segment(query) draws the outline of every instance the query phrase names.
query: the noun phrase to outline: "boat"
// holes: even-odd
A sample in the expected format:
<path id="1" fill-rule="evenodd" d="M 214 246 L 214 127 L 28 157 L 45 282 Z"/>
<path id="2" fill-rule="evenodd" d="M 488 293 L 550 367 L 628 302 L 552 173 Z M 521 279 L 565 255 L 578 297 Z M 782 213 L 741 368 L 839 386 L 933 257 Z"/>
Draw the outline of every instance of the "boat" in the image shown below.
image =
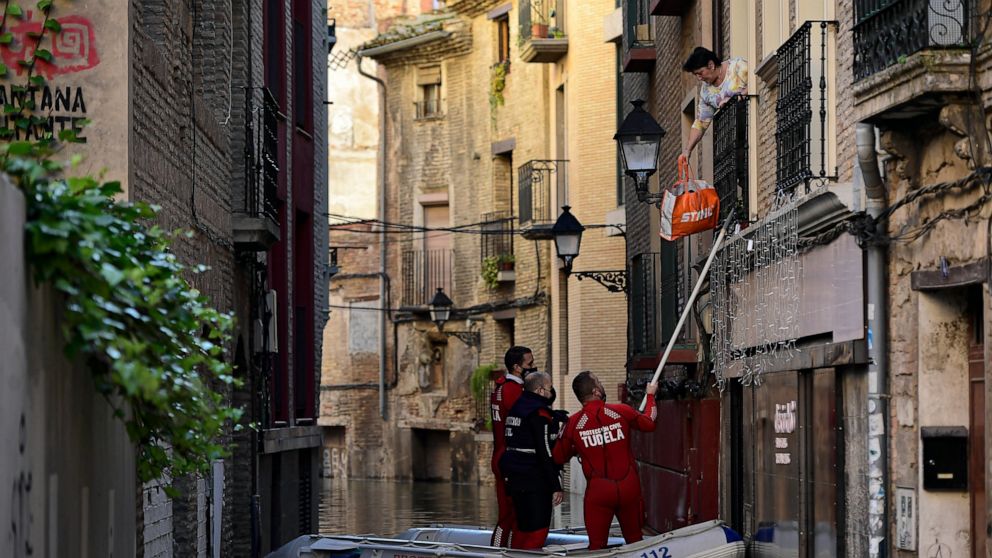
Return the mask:
<path id="1" fill-rule="evenodd" d="M 368 535 L 305 535 L 297 538 L 270 554 L 267 558 L 433 558 L 445 556 L 456 558 L 486 558 L 552 556 L 589 558 L 745 558 L 745 543 L 739 535 L 718 519 L 685 527 L 659 535 L 648 537 L 636 543 L 622 544 L 623 540 L 612 536 L 608 548 L 597 550 L 587 550 L 588 539 L 572 530 L 550 532 L 544 549 L 533 551 L 489 547 L 491 530 L 460 527 L 435 527 L 411 529 L 391 538 Z"/>

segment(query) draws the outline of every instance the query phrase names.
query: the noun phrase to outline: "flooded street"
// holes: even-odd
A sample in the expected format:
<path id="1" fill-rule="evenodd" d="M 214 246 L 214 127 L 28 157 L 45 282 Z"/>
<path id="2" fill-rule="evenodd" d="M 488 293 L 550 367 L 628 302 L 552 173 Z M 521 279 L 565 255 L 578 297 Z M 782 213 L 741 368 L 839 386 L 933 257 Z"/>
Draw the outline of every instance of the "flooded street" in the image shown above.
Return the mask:
<path id="1" fill-rule="evenodd" d="M 497 508 L 494 486 L 434 482 L 324 479 L 322 484 L 320 507 L 320 533 L 325 534 L 365 534 L 394 535 L 412 527 L 421 527 L 436 523 L 478 526 L 489 529 L 496 522 Z M 552 527 L 569 525 L 569 503 L 581 507 L 581 497 L 570 503 L 568 498 L 555 512 Z"/>

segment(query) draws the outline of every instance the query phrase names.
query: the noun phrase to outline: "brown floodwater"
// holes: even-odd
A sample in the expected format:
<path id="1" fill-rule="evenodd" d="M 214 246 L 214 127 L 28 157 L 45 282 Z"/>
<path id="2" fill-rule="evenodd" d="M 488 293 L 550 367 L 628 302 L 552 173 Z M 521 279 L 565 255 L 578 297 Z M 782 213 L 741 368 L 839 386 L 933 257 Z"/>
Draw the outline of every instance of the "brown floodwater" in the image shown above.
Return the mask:
<path id="1" fill-rule="evenodd" d="M 320 509 L 320 533 L 325 534 L 374 534 L 382 536 L 392 536 L 412 527 L 424 527 L 435 524 L 475 526 L 491 529 L 496 520 L 497 508 L 495 492 L 492 486 L 438 482 L 324 479 L 322 483 Z M 574 506 L 581 510 L 581 496 L 574 495 L 555 511 L 552 528 L 570 526 L 570 509 Z"/>

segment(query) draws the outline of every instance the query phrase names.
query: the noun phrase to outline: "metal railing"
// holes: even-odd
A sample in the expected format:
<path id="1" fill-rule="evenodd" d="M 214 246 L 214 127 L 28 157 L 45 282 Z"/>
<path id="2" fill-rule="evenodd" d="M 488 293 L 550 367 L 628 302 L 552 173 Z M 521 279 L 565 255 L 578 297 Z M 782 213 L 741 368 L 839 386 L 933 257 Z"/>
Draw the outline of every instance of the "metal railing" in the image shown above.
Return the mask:
<path id="1" fill-rule="evenodd" d="M 474 398 L 475 415 L 476 419 L 475 423 L 478 430 L 491 430 L 491 415 L 492 411 L 491 406 L 491 399 L 494 383 L 489 380 L 480 398 Z"/>
<path id="2" fill-rule="evenodd" d="M 484 214 L 482 227 L 484 234 L 481 235 L 481 247 L 480 254 L 483 261 L 491 257 L 498 258 L 514 255 L 513 239 L 514 233 L 513 218 L 510 211 L 498 211 Z"/>
<path id="3" fill-rule="evenodd" d="M 634 355 L 653 354 L 660 349 L 658 320 L 660 311 L 659 284 L 661 268 L 661 254 L 657 252 L 636 254 L 631 260 L 628 277 L 630 288 L 629 293 L 630 353 Z"/>
<path id="4" fill-rule="evenodd" d="M 625 14 L 626 28 L 626 41 L 628 49 L 637 48 L 653 47 L 654 43 L 654 35 L 653 20 L 650 13 L 651 9 L 651 0 L 627 0 L 627 9 Z"/>
<path id="5" fill-rule="evenodd" d="M 968 26 L 970 17 L 970 3 L 965 0 L 855 0 L 854 50 L 854 80 L 861 80 L 895 64 L 905 57 L 928 48 L 967 47 L 970 39 Z"/>
<path id="6" fill-rule="evenodd" d="M 686 271 L 681 264 L 685 255 L 681 252 L 682 242 L 663 242 L 662 251 L 641 253 L 632 257 L 628 274 L 629 298 L 629 355 L 657 354 L 669 340 L 684 305 L 688 284 Z M 683 339 L 688 336 L 685 328 L 679 338 Z"/>
<path id="7" fill-rule="evenodd" d="M 720 198 L 720 221 L 733 212 L 738 218 L 746 220 L 749 212 L 748 201 L 749 186 L 748 179 L 748 96 L 736 96 L 727 101 L 716 114 L 713 121 L 714 133 L 714 186 Z"/>
<path id="8" fill-rule="evenodd" d="M 567 204 L 567 161 L 561 160 L 531 160 L 518 168 L 519 218 L 521 226 L 542 223 L 551 223 L 557 216 L 557 211 L 552 211 L 551 186 L 556 187 L 559 205 Z"/>
<path id="9" fill-rule="evenodd" d="M 415 250 L 402 252 L 402 268 L 403 288 L 402 305 L 407 306 L 427 306 L 438 288 L 442 288 L 450 297 L 452 292 L 452 270 L 453 252 L 449 250 Z"/>
<path id="10" fill-rule="evenodd" d="M 564 34 L 564 19 L 559 9 L 558 0 L 521 0 L 519 4 L 519 33 L 522 40 L 554 38 L 556 30 L 559 34 Z"/>
<path id="11" fill-rule="evenodd" d="M 430 99 L 417 102 L 415 102 L 416 114 L 416 119 L 420 119 L 435 118 L 441 116 L 441 104 L 439 99 Z"/>
<path id="12" fill-rule="evenodd" d="M 777 151 L 776 190 L 791 192 L 800 184 L 805 184 L 807 191 L 812 179 L 824 179 L 828 177 L 827 160 L 827 127 L 828 87 L 827 80 L 828 68 L 827 47 L 829 30 L 836 28 L 836 22 L 822 21 L 807 21 L 776 51 L 779 65 L 779 97 L 776 103 L 776 145 Z"/>
<path id="13" fill-rule="evenodd" d="M 262 88 L 262 110 L 255 111 L 253 91 L 249 89 L 246 93 L 245 132 L 245 190 L 243 212 L 250 217 L 264 217 L 277 222 L 277 199 L 279 170 L 278 155 L 278 131 L 279 109 L 277 101 L 267 88 Z"/>

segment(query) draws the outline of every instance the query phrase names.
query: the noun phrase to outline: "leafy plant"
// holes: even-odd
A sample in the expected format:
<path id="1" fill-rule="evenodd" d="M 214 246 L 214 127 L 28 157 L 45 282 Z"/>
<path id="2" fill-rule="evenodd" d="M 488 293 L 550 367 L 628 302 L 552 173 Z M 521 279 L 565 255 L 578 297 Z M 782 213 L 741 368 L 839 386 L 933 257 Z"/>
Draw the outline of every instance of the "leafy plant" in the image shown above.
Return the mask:
<path id="1" fill-rule="evenodd" d="M 483 259 L 481 276 L 489 289 L 491 290 L 498 287 L 498 274 L 503 268 L 503 264 L 512 263 L 516 260 L 513 254 L 502 254 L 497 256 L 488 256 Z"/>
<path id="2" fill-rule="evenodd" d="M 488 403 L 486 398 L 494 371 L 498 369 L 499 365 L 495 363 L 481 365 L 474 370 L 470 379 L 470 387 L 473 397 L 478 404 L 483 405 Z M 478 417 L 477 422 L 477 427 L 483 427 L 487 430 L 492 430 L 492 418 L 490 413 L 486 413 L 484 417 Z"/>
<path id="3" fill-rule="evenodd" d="M 218 441 L 226 424 L 239 420 L 242 411 L 226 405 L 221 386 L 241 385 L 224 359 L 224 347 L 230 344 L 233 318 L 212 308 L 207 298 L 189 285 L 183 275 L 206 271 L 206 266 L 185 267 L 168 248 L 173 236 L 150 223 L 159 208 L 143 203 L 124 203 L 114 199 L 122 190 L 118 182 L 102 182 L 92 177 L 66 176 L 66 168 L 72 169 L 81 159 L 77 154 L 68 165 L 53 159 L 65 143 L 77 142 L 77 133 L 67 130 L 55 135 L 47 118 L 35 114 L 32 93 L 45 85 L 44 77 L 33 75 L 37 60 L 52 62 L 50 52 L 39 47 L 45 35 L 59 33 L 59 23 L 50 17 L 51 0 L 41 0 L 37 6 L 44 15 L 41 33 L 29 33 L 35 48 L 21 47 L 28 57 L 17 64 L 26 71 L 26 85 L 10 87 L 24 95 L 4 105 L 4 112 L 16 126 L 0 131 L 3 138 L 35 138 L 0 145 L 0 166 L 24 192 L 27 204 L 25 232 L 26 255 L 36 282 L 49 284 L 64 297 L 64 352 L 71 358 L 81 358 L 88 365 L 96 390 L 106 398 L 138 449 L 137 473 L 141 481 L 208 471 L 211 461 L 227 454 Z M 8 44 L 7 17 L 22 17 L 21 7 L 8 1 L 0 21 L 0 44 Z M 165 488 L 170 496 L 178 494 L 170 487 Z"/>
<path id="4" fill-rule="evenodd" d="M 495 111 L 498 106 L 503 106 L 505 102 L 503 92 L 506 86 L 506 78 L 510 68 L 510 62 L 507 60 L 494 64 L 491 68 L 489 101 L 492 111 Z"/>

